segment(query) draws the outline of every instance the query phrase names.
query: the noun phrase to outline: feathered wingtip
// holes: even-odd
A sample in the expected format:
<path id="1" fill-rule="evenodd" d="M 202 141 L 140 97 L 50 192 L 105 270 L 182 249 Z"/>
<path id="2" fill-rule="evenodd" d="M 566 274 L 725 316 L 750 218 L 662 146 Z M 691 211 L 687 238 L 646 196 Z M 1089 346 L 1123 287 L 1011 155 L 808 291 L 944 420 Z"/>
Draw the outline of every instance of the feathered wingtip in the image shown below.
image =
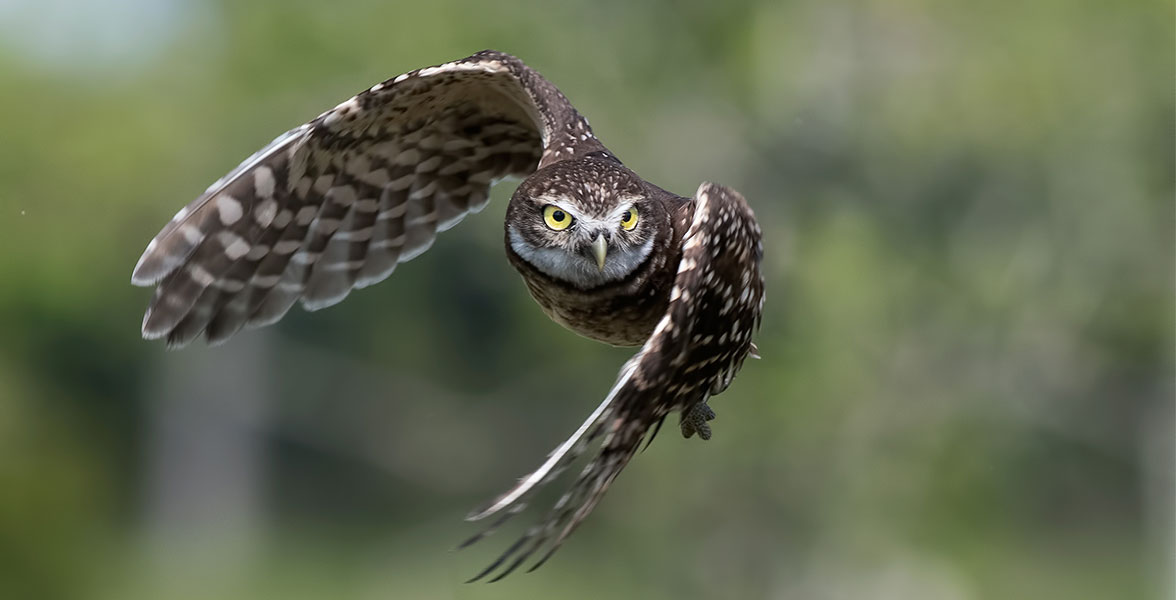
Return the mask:
<path id="1" fill-rule="evenodd" d="M 515 571 L 538 552 L 543 552 L 527 571 L 532 571 L 545 563 L 592 510 L 636 451 L 652 423 L 619 417 L 614 402 L 634 371 L 631 364 L 626 366 L 610 394 L 567 440 L 557 448 L 537 470 L 520 479 L 518 483 L 486 506 L 471 512 L 466 520 L 477 521 L 502 513 L 484 529 L 459 545 L 458 549 L 466 548 L 494 533 L 509 519 L 524 510 L 531 495 L 561 474 L 566 467 L 580 457 L 592 441 L 603 438 L 599 453 L 589 461 L 569 488 L 555 503 L 541 521 L 529 528 L 487 567 L 466 582 L 470 583 L 486 579 L 488 583 L 498 581 Z"/>

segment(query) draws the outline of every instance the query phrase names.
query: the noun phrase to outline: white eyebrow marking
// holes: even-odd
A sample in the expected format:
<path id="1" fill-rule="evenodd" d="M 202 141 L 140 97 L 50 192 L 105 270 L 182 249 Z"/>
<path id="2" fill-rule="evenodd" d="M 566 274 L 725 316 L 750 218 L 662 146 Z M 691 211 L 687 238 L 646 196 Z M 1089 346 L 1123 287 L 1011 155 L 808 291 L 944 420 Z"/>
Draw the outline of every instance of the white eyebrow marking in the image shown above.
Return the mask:
<path id="1" fill-rule="evenodd" d="M 535 197 L 535 200 L 542 202 L 545 204 L 553 205 L 562 210 L 568 213 L 575 219 L 579 221 L 586 220 L 583 216 L 577 209 L 573 208 L 567 198 L 562 196 L 555 196 L 546 195 Z"/>
<path id="2" fill-rule="evenodd" d="M 640 197 L 627 196 L 619 198 L 619 206 L 610 213 L 605 219 L 606 221 L 619 222 L 624 216 L 630 208 L 632 208 L 637 201 L 643 199 Z"/>
<path id="3" fill-rule="evenodd" d="M 584 225 L 595 227 L 609 227 L 618 225 L 625 214 L 636 202 L 644 198 L 640 196 L 623 196 L 618 198 L 618 204 L 615 208 L 602 218 L 589 217 L 580 212 L 565 196 L 543 195 L 534 199 L 545 204 L 553 205 L 569 214 Z"/>

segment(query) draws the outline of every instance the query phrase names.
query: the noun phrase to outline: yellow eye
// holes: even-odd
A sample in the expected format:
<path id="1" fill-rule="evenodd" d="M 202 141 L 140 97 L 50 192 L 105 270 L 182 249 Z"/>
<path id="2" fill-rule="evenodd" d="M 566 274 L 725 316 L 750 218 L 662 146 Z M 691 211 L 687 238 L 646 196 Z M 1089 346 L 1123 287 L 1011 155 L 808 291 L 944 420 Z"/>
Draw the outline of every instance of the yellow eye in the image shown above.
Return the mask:
<path id="1" fill-rule="evenodd" d="M 543 213 L 544 220 L 546 225 L 553 230 L 560 231 L 568 228 L 574 219 L 565 211 L 553 205 L 549 205 L 544 208 Z"/>
<path id="2" fill-rule="evenodd" d="M 634 229 L 638 222 L 638 214 L 635 207 L 630 207 L 622 218 L 621 225 L 626 231 L 630 231 Z"/>

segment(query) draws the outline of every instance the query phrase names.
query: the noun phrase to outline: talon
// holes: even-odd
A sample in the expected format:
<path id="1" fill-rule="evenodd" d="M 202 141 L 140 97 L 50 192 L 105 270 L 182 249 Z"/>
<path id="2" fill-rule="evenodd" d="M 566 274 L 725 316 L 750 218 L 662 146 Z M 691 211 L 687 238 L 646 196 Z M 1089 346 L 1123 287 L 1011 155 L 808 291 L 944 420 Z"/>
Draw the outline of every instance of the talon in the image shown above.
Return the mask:
<path id="1" fill-rule="evenodd" d="M 747 356 L 755 359 L 759 359 L 763 358 L 759 355 L 758 347 L 753 341 L 750 345 L 749 350 Z"/>
<path id="2" fill-rule="evenodd" d="M 682 433 L 685 438 L 690 438 L 696 433 L 704 440 L 709 440 L 711 436 L 711 428 L 707 422 L 714 419 L 716 415 L 705 401 L 696 404 L 688 411 L 682 413 L 682 417 L 680 425 Z"/>

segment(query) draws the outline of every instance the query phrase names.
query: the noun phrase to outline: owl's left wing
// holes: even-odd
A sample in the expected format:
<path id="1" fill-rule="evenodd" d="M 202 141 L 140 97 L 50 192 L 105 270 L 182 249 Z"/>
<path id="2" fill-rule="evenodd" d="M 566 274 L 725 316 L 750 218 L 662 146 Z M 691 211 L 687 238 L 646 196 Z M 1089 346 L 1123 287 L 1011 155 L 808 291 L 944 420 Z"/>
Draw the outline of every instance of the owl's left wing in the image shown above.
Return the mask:
<path id="1" fill-rule="evenodd" d="M 543 564 L 593 509 L 651 431 L 654 436 L 666 416 L 676 410 L 684 414 L 726 388 L 754 347 L 752 337 L 759 326 L 765 292 L 760 267 L 762 256 L 761 231 L 747 202 L 735 190 L 706 182 L 696 192 L 690 226 L 682 240 L 682 252 L 667 311 L 638 353 L 625 363 L 610 393 L 574 434 L 551 454 L 542 466 L 484 508 L 474 512 L 467 519 L 478 520 L 502 513 L 484 530 L 461 545 L 465 547 L 489 535 L 512 516 L 522 511 L 533 494 L 584 453 L 590 443 L 600 441 L 599 450 L 541 521 L 530 528 L 495 561 L 470 581 L 481 579 L 502 568 L 491 582 L 506 576 L 537 552 L 543 551 L 531 570 Z"/>

